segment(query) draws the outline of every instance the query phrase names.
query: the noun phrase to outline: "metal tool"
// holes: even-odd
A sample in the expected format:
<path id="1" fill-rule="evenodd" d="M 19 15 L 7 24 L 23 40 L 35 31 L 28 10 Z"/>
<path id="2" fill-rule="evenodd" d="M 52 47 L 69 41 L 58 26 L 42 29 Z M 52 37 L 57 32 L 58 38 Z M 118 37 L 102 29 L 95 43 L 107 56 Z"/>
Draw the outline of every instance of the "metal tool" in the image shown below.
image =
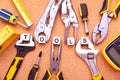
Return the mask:
<path id="1" fill-rule="evenodd" d="M 81 37 L 81 40 L 79 40 L 76 46 L 76 51 L 79 56 L 87 63 L 91 71 L 93 76 L 92 77 L 93 80 L 104 80 L 102 76 L 103 75 L 99 73 L 98 68 L 96 63 L 96 59 L 98 52 L 98 50 L 95 50 L 94 46 L 93 45 L 90 40 L 86 37 Z M 82 45 L 88 45 L 88 49 L 82 49 Z"/>
<path id="2" fill-rule="evenodd" d="M 5 48 L 9 46 L 7 45 L 10 45 L 19 35 L 18 31 L 16 30 L 11 26 L 11 27 L 7 25 L 1 30 L 0 31 L 0 53 L 5 49 L 7 49 Z"/>
<path id="3" fill-rule="evenodd" d="M 110 0 L 105 0 L 102 8 L 100 12 L 101 15 L 102 13 L 102 18 L 99 24 L 96 25 L 93 31 L 92 36 L 93 42 L 96 44 L 98 44 L 104 40 L 107 35 L 108 31 L 108 26 L 110 22 L 112 19 L 113 18 L 117 18 L 118 17 L 118 13 L 120 9 L 120 0 L 118 0 L 117 4 L 115 6 L 110 14 L 108 14 L 108 9 L 110 4 Z M 100 34 L 100 37 L 97 41 L 97 34 Z"/>
<path id="4" fill-rule="evenodd" d="M 18 16 L 14 16 L 12 13 L 5 9 L 0 9 L 0 17 L 1 19 L 6 21 L 14 25 L 17 23 L 22 26 L 25 27 L 27 26 L 18 21 Z"/>
<path id="5" fill-rule="evenodd" d="M 57 3 L 55 3 L 55 0 L 50 0 L 50 1 L 44 13 L 38 23 L 36 28 L 34 32 L 35 39 L 40 43 L 44 43 L 48 41 L 50 38 L 51 32 L 54 25 L 55 19 L 58 11 L 60 7 L 63 0 L 59 0 L 59 2 Z M 40 36 L 41 33 L 44 33 L 46 35 L 44 36 Z M 50 18 L 49 21 L 48 25 L 47 23 L 46 23 L 48 19 L 49 18 Z"/>
<path id="6" fill-rule="evenodd" d="M 65 35 L 64 39 L 64 43 L 67 43 L 69 45 L 74 45 L 76 42 L 77 35 L 78 29 L 78 22 L 74 9 L 73 11 L 73 7 L 70 1 L 72 0 L 64 0 L 62 4 L 62 14 L 61 12 L 62 16 L 62 19 L 65 25 L 65 32 L 64 37 Z M 73 25 L 74 29 L 74 38 L 68 38 L 69 29 L 71 24 Z"/>
<path id="7" fill-rule="evenodd" d="M 20 1 L 21 0 L 12 0 L 14 4 L 18 10 L 25 22 L 27 26 L 25 27 L 28 28 L 33 24 L 33 23 L 28 14 L 22 5 Z"/>
<path id="8" fill-rule="evenodd" d="M 88 16 L 88 9 L 86 4 L 85 3 L 81 3 L 83 4 L 80 4 L 79 11 L 80 9 L 80 16 L 81 16 L 83 21 L 85 25 L 85 29 L 86 35 L 89 35 L 88 24 L 87 26 Z"/>
<path id="9" fill-rule="evenodd" d="M 114 38 L 110 41 L 110 42 L 105 45 L 102 51 L 102 54 L 108 63 L 115 69 L 120 71 L 120 34 L 119 34 Z"/>
<path id="10" fill-rule="evenodd" d="M 28 80 L 37 80 L 38 73 L 39 65 L 38 65 L 40 60 L 41 54 L 42 56 L 42 51 L 41 51 L 37 60 L 36 65 L 35 63 L 29 74 Z"/>
<path id="11" fill-rule="evenodd" d="M 59 71 L 59 65 L 61 53 L 62 47 L 62 43 L 59 37 L 55 37 L 52 42 L 52 46 L 50 60 L 50 70 L 47 70 L 42 80 L 50 80 L 51 76 L 52 78 L 52 73 L 54 69 L 56 72 L 56 79 L 59 80 L 64 80 L 63 77 L 62 73 L 63 72 Z M 59 47 L 58 54 L 56 58 L 54 58 L 54 45 L 59 45 Z"/>
<path id="12" fill-rule="evenodd" d="M 5 80 L 14 80 L 15 77 L 18 71 L 18 70 L 20 67 L 24 58 L 24 57 L 26 54 L 27 53 L 30 51 L 34 50 L 35 49 L 35 45 L 32 35 L 28 34 L 22 34 L 20 37 L 20 38 L 16 43 L 15 47 L 17 48 L 17 52 L 16 56 L 12 62 L 10 67 L 4 79 Z"/>

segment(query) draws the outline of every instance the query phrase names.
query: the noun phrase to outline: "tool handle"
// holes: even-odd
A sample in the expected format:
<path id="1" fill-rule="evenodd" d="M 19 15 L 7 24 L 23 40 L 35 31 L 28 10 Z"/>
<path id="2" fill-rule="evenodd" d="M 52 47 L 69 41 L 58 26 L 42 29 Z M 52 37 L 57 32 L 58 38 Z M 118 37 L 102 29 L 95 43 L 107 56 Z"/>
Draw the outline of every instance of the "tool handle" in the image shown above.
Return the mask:
<path id="1" fill-rule="evenodd" d="M 59 80 L 64 80 L 62 73 L 62 72 L 59 71 L 56 76 L 56 79 Z"/>
<path id="2" fill-rule="evenodd" d="M 104 1 L 101 11 L 100 9 L 100 14 L 103 14 L 108 11 L 109 6 L 110 4 L 110 0 L 104 0 Z"/>
<path id="3" fill-rule="evenodd" d="M 50 79 L 52 76 L 49 70 L 47 70 L 42 80 L 50 80 Z"/>
<path id="4" fill-rule="evenodd" d="M 103 74 L 98 74 L 100 75 L 94 76 L 91 78 L 94 80 L 104 80 L 103 76 L 101 75 Z"/>
<path id="5" fill-rule="evenodd" d="M 12 13 L 5 9 L 1 9 L 0 12 L 0 18 L 10 23 L 15 25 L 17 22 L 18 16 L 14 16 Z"/>
<path id="6" fill-rule="evenodd" d="M 80 9 L 79 7 L 80 15 L 81 16 L 83 21 L 87 21 L 88 19 L 88 9 L 86 4 L 85 3 L 81 3 L 83 4 L 80 4 Z"/>
<path id="7" fill-rule="evenodd" d="M 15 57 L 14 60 L 13 60 L 11 65 L 4 79 L 5 80 L 14 80 L 14 78 L 17 72 L 20 67 L 23 60 L 23 57 Z"/>
<path id="8" fill-rule="evenodd" d="M 118 14 L 120 10 L 120 0 L 118 0 L 117 4 L 115 6 L 112 11 L 113 15 L 114 13 L 114 18 L 117 18 L 118 16 Z"/>
<path id="9" fill-rule="evenodd" d="M 38 72 L 39 66 L 35 64 L 34 65 L 29 74 L 28 80 L 37 80 Z"/>

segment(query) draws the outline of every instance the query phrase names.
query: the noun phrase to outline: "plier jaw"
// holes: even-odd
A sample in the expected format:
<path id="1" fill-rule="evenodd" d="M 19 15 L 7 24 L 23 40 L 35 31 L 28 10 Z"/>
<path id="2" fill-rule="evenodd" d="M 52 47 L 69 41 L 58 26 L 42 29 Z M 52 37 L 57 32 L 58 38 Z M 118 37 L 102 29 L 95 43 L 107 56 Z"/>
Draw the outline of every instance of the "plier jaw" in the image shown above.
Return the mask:
<path id="1" fill-rule="evenodd" d="M 70 0 L 64 0 L 62 4 L 62 18 L 61 16 L 63 23 L 64 21 L 65 26 L 65 30 L 64 39 L 64 43 L 67 43 L 69 45 L 74 45 L 76 43 L 76 39 L 78 30 L 78 21 L 76 15 L 74 11 L 71 3 Z M 68 38 L 69 28 L 71 24 L 73 25 L 74 29 L 74 38 Z"/>
<path id="2" fill-rule="evenodd" d="M 92 35 L 93 43 L 98 44 L 102 42 L 105 38 L 108 32 L 108 27 L 109 21 L 108 20 L 109 18 L 107 13 L 104 13 L 100 23 L 96 25 L 93 31 Z M 97 39 L 97 35 L 100 34 L 100 36 L 98 40 Z"/>

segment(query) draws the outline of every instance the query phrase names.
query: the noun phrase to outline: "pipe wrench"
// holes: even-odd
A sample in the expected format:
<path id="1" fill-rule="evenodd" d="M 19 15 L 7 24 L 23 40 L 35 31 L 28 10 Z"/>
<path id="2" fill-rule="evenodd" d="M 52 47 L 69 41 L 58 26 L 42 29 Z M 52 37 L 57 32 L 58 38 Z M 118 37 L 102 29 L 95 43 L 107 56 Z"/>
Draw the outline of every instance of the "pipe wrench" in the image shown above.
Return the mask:
<path id="1" fill-rule="evenodd" d="M 16 42 L 15 47 L 17 48 L 17 52 L 16 56 L 12 62 L 10 67 L 4 79 L 5 80 L 14 80 L 16 73 L 17 75 L 18 70 L 20 67 L 24 57 L 29 51 L 31 51 L 35 49 L 35 45 L 32 35 L 28 34 L 23 34 L 19 37 L 21 38 Z"/>
<path id="2" fill-rule="evenodd" d="M 70 0 L 64 0 L 62 4 L 62 14 L 61 12 L 62 16 L 62 20 L 65 25 L 65 29 L 64 38 L 64 43 L 67 43 L 69 45 L 74 45 L 76 41 L 78 29 L 78 21 L 74 10 Z M 73 25 L 74 29 L 74 38 L 68 38 L 69 29 L 71 24 Z"/>
<path id="3" fill-rule="evenodd" d="M 40 43 L 46 43 L 50 38 L 51 32 L 54 25 L 55 19 L 58 11 L 60 7 L 63 0 L 59 0 L 58 3 L 55 3 L 55 0 L 50 0 L 50 1 L 44 13 L 38 23 L 34 32 L 35 39 Z M 42 33 L 46 34 L 44 35 L 46 36 L 38 36 Z M 48 19 L 49 17 L 49 23 L 48 24 L 46 23 Z"/>
<path id="4" fill-rule="evenodd" d="M 82 37 L 81 40 L 79 40 L 76 46 L 76 51 L 77 55 L 81 57 L 88 65 L 91 71 L 93 76 L 92 77 L 93 80 L 104 80 L 101 73 L 99 73 L 98 68 L 96 63 L 96 59 L 98 52 L 98 50 L 95 50 L 94 46 L 93 45 L 90 40 L 86 37 Z M 82 49 L 82 45 L 88 45 L 88 50 L 84 49 Z"/>

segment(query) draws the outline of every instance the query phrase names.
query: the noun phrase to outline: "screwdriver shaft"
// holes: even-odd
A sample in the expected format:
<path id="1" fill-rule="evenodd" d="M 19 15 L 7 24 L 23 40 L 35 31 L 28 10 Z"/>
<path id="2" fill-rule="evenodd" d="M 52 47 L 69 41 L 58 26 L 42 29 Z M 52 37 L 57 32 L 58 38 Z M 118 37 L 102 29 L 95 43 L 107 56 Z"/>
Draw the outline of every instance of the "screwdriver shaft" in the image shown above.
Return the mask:
<path id="1" fill-rule="evenodd" d="M 87 26 L 87 21 L 84 21 L 85 29 L 86 35 L 89 35 L 88 24 Z"/>
<path id="2" fill-rule="evenodd" d="M 18 24 L 26 28 L 28 27 L 24 24 L 18 21 L 17 22 Z"/>

